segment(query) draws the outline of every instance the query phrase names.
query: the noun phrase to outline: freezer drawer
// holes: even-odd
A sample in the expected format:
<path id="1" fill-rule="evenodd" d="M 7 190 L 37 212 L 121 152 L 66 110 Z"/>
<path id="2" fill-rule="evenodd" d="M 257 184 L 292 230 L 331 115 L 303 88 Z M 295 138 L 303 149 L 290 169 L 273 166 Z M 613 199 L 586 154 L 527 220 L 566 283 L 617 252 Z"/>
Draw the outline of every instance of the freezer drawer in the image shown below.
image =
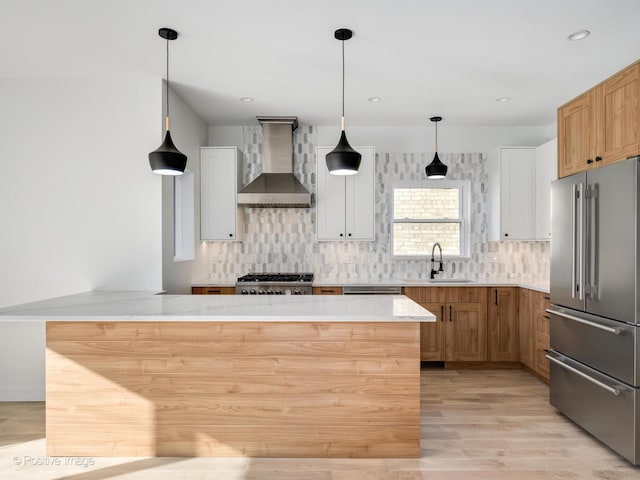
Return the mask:
<path id="1" fill-rule="evenodd" d="M 548 354 L 551 369 L 550 390 L 550 403 L 570 419 L 631 462 L 637 465 L 640 461 L 640 448 L 637 441 L 638 427 L 638 390 L 625 385 L 588 367 L 553 351 Z"/>
<path id="2" fill-rule="evenodd" d="M 636 387 L 640 386 L 640 377 L 637 363 L 640 358 L 638 347 L 638 327 L 565 308 L 552 305 L 547 311 L 551 315 L 550 326 L 550 344 L 552 349 L 590 366 L 621 381 Z"/>

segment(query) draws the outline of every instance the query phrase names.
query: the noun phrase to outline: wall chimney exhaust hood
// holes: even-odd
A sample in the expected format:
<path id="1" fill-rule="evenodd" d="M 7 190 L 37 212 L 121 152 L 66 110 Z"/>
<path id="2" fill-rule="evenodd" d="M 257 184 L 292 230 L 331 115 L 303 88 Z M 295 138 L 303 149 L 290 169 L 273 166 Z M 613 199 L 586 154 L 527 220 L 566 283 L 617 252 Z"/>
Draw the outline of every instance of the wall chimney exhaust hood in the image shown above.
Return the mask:
<path id="1" fill-rule="evenodd" d="M 280 208 L 295 207 L 311 207 L 311 195 L 293 174 L 293 132 L 298 126 L 297 117 L 293 116 L 288 117 L 280 116 L 278 117 L 256 117 L 262 126 L 263 134 L 262 155 L 263 173 L 238 192 L 237 197 L 238 205 L 248 207 L 276 207 Z"/>

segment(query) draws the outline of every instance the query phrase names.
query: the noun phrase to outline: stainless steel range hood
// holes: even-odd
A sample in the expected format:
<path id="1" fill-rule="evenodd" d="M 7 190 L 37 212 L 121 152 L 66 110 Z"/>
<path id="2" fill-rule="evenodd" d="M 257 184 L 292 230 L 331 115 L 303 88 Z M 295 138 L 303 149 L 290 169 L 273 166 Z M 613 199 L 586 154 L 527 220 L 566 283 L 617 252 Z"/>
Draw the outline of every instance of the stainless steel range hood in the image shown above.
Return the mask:
<path id="1" fill-rule="evenodd" d="M 311 195 L 307 190 L 293 174 L 293 131 L 298 127 L 297 116 L 289 117 L 256 117 L 262 126 L 263 132 L 262 157 L 263 165 L 263 173 L 237 193 L 238 204 L 247 207 L 311 207 Z"/>

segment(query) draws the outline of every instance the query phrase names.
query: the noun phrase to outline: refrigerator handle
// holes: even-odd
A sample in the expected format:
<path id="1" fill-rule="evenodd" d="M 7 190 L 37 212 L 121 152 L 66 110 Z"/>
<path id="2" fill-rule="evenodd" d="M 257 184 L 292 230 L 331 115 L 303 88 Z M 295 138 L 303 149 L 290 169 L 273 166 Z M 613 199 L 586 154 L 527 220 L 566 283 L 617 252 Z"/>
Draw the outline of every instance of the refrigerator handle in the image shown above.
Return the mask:
<path id="1" fill-rule="evenodd" d="M 576 286 L 576 264 L 577 260 L 576 255 L 576 224 L 577 196 L 577 185 L 572 183 L 572 198 L 571 221 L 571 291 L 571 296 L 573 300 L 575 298 Z"/>
<path id="2" fill-rule="evenodd" d="M 616 396 L 618 396 L 622 393 L 620 388 L 612 387 L 573 367 L 559 360 L 554 357 L 547 354 L 545 357 L 553 363 L 579 376 L 603 389 Z"/>
<path id="3" fill-rule="evenodd" d="M 585 285 L 585 236 L 586 234 L 584 222 L 585 216 L 585 206 L 586 200 L 584 192 L 584 184 L 580 183 L 578 186 L 578 195 L 579 199 L 578 204 L 579 229 L 578 240 L 578 284 L 577 288 L 579 293 L 579 299 L 584 301 Z"/>

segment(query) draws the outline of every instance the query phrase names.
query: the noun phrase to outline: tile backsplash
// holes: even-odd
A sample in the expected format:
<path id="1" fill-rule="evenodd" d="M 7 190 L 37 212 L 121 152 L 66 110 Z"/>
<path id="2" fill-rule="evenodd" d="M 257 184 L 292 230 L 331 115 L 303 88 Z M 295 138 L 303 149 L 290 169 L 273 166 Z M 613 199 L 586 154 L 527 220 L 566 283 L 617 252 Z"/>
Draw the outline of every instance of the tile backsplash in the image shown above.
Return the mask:
<path id="1" fill-rule="evenodd" d="M 376 240 L 372 242 L 316 242 L 315 221 L 315 208 L 244 208 L 246 235 L 243 242 L 209 242 L 204 249 L 210 282 L 233 282 L 238 276 L 251 272 L 313 272 L 317 282 L 328 283 L 362 282 L 406 278 L 429 278 L 430 260 L 405 260 L 393 259 L 391 253 L 391 228 L 392 186 L 399 182 L 425 180 L 424 167 L 432 160 L 433 152 L 395 153 L 376 151 L 376 193 L 375 198 Z M 487 242 L 487 176 L 485 153 L 462 153 L 457 154 L 440 154 L 441 159 L 449 167 L 447 179 L 469 180 L 471 184 L 470 199 L 471 206 L 470 227 L 471 242 L 470 258 L 446 261 L 441 278 L 463 277 L 478 280 L 500 278 L 535 280 L 549 280 L 549 242 Z M 317 143 L 316 127 L 301 125 L 294 133 L 294 173 L 312 194 L 312 201 L 315 206 L 316 180 L 315 150 Z M 244 179 L 246 185 L 262 171 L 261 153 L 262 131 L 259 126 L 243 127 Z"/>

